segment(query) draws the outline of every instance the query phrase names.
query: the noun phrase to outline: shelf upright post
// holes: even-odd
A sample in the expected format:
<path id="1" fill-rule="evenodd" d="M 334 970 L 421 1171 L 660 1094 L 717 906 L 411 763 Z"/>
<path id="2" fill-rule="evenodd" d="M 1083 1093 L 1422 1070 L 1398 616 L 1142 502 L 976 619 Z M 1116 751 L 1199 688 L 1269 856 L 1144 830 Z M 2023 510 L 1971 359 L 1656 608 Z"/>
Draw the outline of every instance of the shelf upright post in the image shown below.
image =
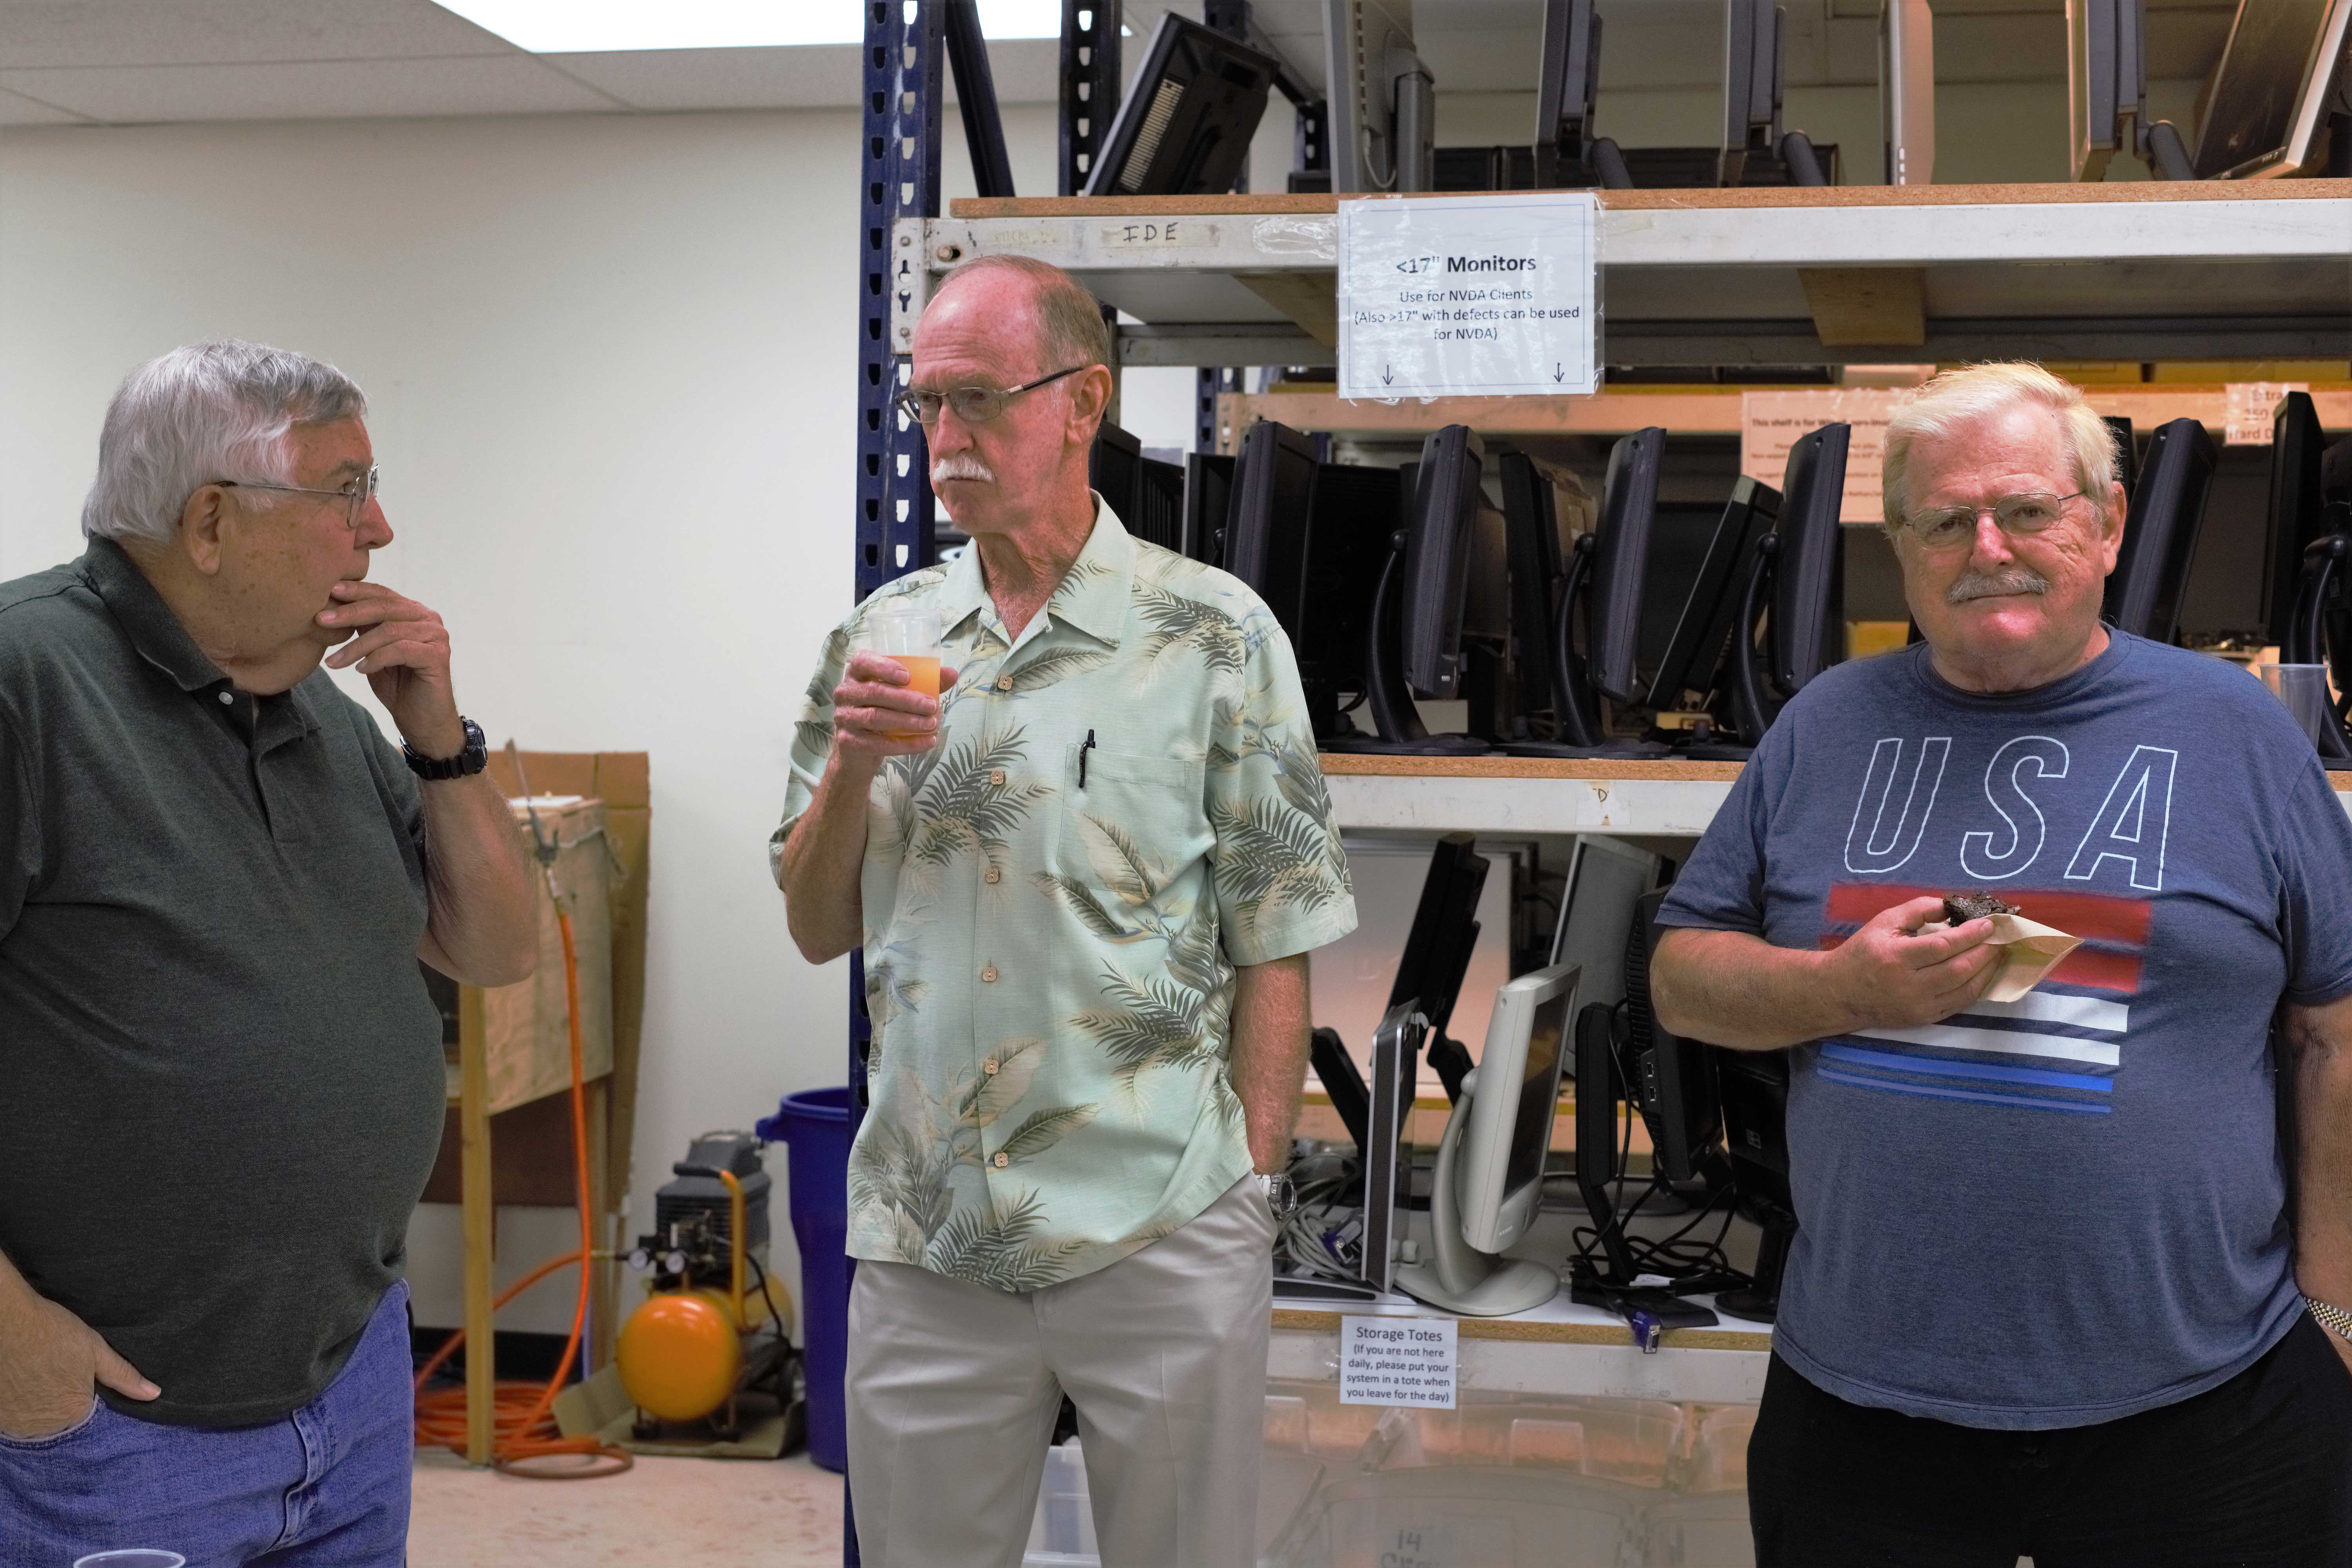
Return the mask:
<path id="1" fill-rule="evenodd" d="M 1121 91 L 1120 58 L 1121 0 L 1062 0 L 1059 119 L 1058 195 L 1067 197 L 1082 194 L 1115 117 Z"/>
<path id="2" fill-rule="evenodd" d="M 1216 450 L 1218 394 L 1243 389 L 1239 370 L 1221 365 L 1202 365 L 1196 370 L 1195 452 L 1213 453 Z M 1247 45 L 1251 39 L 1249 0 L 1204 0 L 1202 20 L 1207 29 Z M 1246 192 L 1250 186 L 1246 160 L 1234 187 L 1238 192 Z"/>
<path id="3" fill-rule="evenodd" d="M 860 602 L 886 583 L 934 561 L 934 502 L 921 427 L 900 415 L 892 403 L 910 374 L 911 329 L 903 308 L 926 289 L 919 223 L 902 226 L 900 220 L 939 216 L 943 0 L 866 0 L 861 181 L 857 465 L 853 574 L 856 597 Z M 860 954 L 851 954 L 849 1066 L 853 1136 L 866 1099 L 866 1052 L 870 1037 Z M 861 1563 L 845 1481 L 844 1563 L 850 1568 Z"/>

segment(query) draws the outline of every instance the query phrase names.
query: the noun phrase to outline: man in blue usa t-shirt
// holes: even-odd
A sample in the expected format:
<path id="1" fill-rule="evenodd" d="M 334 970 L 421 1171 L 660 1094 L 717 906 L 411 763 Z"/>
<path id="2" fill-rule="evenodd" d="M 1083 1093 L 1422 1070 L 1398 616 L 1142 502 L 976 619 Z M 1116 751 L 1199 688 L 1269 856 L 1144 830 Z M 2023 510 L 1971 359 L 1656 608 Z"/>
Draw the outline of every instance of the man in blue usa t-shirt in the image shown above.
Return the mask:
<path id="1" fill-rule="evenodd" d="M 1811 684 L 1774 723 L 1664 905 L 1652 984 L 1667 1027 L 1738 1049 L 1793 1048 L 1788 1118 L 1799 1232 L 1784 1280 L 1769 1384 L 1748 1457 L 1751 1511 L 1761 1568 L 2140 1568 L 2352 1564 L 2352 829 L 2302 731 L 2254 679 L 2221 662 L 2106 629 L 2097 616 L 2124 525 L 2111 437 L 2077 392 L 2032 365 L 1986 365 L 1940 375 L 1891 425 L 1885 473 L 1888 526 L 1923 645 L 1834 669 Z M 2084 942 L 2021 1001 L 1985 999 L 1997 956 L 1987 919 L 1923 933 L 1961 890 L 1990 890 Z"/>

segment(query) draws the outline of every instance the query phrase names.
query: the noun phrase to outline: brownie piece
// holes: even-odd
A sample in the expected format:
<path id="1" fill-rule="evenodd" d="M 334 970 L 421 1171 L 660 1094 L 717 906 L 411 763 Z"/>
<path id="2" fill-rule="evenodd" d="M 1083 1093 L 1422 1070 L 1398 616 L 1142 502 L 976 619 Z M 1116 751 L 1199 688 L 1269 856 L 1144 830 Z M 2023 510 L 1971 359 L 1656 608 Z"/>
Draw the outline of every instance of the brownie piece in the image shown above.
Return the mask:
<path id="1" fill-rule="evenodd" d="M 2015 914 L 2021 912 L 2021 908 L 1990 893 L 1949 894 L 1943 899 L 1946 920 L 1953 924 L 2000 914 Z"/>

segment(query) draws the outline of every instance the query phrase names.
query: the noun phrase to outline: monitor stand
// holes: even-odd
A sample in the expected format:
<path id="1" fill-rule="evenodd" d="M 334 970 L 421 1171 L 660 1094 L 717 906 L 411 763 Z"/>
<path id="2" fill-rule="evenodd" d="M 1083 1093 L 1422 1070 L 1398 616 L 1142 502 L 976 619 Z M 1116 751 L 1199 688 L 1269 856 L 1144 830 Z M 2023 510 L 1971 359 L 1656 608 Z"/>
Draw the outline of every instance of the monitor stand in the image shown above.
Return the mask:
<path id="1" fill-rule="evenodd" d="M 1757 1204 L 1755 1215 L 1764 1229 L 1751 1285 L 1717 1293 L 1714 1304 L 1724 1314 L 1746 1321 L 1770 1323 L 1776 1321 L 1780 1286 L 1790 1247 L 1798 1227 L 1795 1215 L 1775 1205 Z"/>
<path id="2" fill-rule="evenodd" d="M 1509 1259 L 1475 1248 L 1465 1240 L 1454 1185 L 1459 1145 L 1467 1127 L 1476 1090 L 1475 1069 L 1465 1077 L 1460 1099 L 1454 1106 L 1438 1152 L 1430 1203 L 1433 1257 L 1431 1266 L 1401 1265 L 1394 1273 L 1395 1288 L 1430 1304 L 1462 1316 L 1499 1317 L 1530 1310 L 1551 1300 L 1560 1289 L 1560 1278 L 1555 1268 L 1532 1261 Z"/>

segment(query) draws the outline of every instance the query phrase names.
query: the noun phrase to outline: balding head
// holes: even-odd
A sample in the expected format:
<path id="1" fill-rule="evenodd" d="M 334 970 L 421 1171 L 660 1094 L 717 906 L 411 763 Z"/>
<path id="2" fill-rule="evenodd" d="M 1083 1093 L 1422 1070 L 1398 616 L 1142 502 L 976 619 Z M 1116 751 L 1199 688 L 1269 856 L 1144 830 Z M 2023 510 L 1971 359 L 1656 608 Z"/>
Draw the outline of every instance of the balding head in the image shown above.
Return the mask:
<path id="1" fill-rule="evenodd" d="M 934 293 L 931 305 L 961 288 L 987 285 L 992 301 L 1019 301 L 1026 335 L 1036 350 L 1037 375 L 1068 367 L 1111 366 L 1112 342 L 1097 300 L 1066 271 L 1035 258 L 1012 255 L 992 255 L 974 258 L 951 271 Z"/>

